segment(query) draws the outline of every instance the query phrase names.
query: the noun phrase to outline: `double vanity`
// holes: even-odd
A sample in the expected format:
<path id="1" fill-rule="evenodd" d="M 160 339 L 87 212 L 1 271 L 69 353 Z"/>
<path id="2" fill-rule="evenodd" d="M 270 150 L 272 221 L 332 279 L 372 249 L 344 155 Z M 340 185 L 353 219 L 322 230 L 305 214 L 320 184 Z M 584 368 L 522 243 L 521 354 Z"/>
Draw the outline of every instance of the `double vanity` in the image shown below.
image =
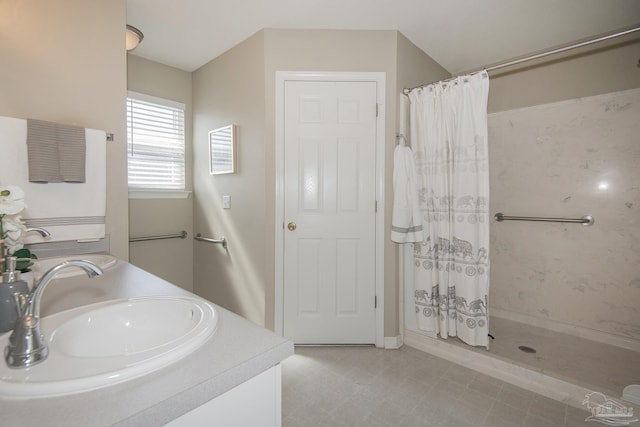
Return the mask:
<path id="1" fill-rule="evenodd" d="M 27 367 L 9 367 L 4 360 L 0 362 L 0 422 L 3 426 L 53 426 L 66 425 L 101 426 L 169 426 L 225 425 L 280 426 L 281 388 L 280 362 L 293 354 L 293 343 L 207 301 L 177 287 L 130 264 L 107 255 L 66 256 L 66 260 L 89 260 L 104 271 L 101 276 L 89 279 L 82 269 L 70 266 L 60 270 L 48 284 L 40 302 L 40 330 L 48 348 L 46 359 Z M 40 260 L 33 270 L 36 277 L 65 261 L 64 257 Z M 8 347 L 10 332 L 0 336 L 0 347 Z"/>

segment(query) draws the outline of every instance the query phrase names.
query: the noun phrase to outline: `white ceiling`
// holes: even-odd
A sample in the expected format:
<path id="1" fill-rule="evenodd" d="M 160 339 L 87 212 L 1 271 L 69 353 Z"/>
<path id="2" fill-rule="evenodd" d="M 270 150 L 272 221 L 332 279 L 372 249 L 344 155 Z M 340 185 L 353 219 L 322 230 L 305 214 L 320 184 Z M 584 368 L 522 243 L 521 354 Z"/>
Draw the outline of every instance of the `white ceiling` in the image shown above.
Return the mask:
<path id="1" fill-rule="evenodd" d="M 562 44 L 631 26 L 640 23 L 640 0 L 167 0 L 127 0 L 127 23 L 140 29 L 145 35 L 144 41 L 133 53 L 139 56 L 192 72 L 263 28 L 294 29 L 339 29 L 398 30 L 450 72 L 454 74 Z"/>

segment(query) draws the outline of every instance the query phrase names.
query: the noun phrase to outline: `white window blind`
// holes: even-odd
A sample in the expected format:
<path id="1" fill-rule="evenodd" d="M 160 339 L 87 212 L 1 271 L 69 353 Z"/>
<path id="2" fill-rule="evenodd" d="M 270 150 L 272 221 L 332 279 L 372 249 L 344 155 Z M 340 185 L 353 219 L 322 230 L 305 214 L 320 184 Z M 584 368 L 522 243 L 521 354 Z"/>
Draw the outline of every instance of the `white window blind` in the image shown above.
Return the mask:
<path id="1" fill-rule="evenodd" d="M 128 188 L 135 189 L 185 190 L 185 152 L 184 129 L 184 104 L 129 91 L 127 101 L 128 149 Z"/>

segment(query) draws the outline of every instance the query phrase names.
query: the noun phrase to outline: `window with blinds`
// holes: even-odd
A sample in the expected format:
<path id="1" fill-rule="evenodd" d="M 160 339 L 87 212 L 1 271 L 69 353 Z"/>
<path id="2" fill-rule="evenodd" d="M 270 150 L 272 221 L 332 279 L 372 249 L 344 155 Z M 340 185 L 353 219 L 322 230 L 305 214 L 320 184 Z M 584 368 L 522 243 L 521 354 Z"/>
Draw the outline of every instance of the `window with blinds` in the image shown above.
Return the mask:
<path id="1" fill-rule="evenodd" d="M 127 103 L 128 176 L 128 185 L 130 189 L 175 190 L 185 190 L 185 171 L 184 104 L 133 92 L 128 92 Z"/>

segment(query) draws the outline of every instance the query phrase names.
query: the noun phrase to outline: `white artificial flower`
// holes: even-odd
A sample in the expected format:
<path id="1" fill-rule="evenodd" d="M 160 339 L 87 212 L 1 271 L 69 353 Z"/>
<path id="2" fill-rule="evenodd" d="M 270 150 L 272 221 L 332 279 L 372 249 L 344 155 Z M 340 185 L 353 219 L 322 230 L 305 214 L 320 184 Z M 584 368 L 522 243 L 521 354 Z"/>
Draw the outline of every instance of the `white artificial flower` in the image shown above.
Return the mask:
<path id="1" fill-rule="evenodd" d="M 22 189 L 16 186 L 9 185 L 0 187 L 0 215 L 14 215 L 20 213 L 25 208 L 24 199 L 24 193 Z"/>
<path id="2" fill-rule="evenodd" d="M 3 225 L 3 230 L 5 234 L 4 243 L 8 253 L 12 254 L 19 249 L 24 248 L 23 239 L 23 235 L 26 231 L 26 227 L 22 221 L 20 215 L 4 215 L 2 219 Z"/>

